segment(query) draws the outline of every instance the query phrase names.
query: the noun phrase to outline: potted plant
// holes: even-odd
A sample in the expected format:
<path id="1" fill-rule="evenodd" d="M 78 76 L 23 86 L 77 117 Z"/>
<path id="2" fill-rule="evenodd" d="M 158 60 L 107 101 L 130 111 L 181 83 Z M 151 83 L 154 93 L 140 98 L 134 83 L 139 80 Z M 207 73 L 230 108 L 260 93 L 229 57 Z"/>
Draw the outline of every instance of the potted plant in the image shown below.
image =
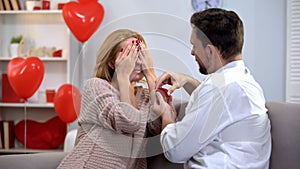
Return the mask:
<path id="1" fill-rule="evenodd" d="M 14 37 L 11 38 L 11 42 L 9 43 L 14 44 L 19 44 L 21 41 L 23 37 L 21 36 L 23 35 L 18 35 L 20 36 Z"/>
<path id="2" fill-rule="evenodd" d="M 19 45 L 23 38 L 23 36 L 21 35 L 14 37 L 11 38 L 10 45 L 10 53 L 11 57 L 18 57 L 18 51 Z"/>

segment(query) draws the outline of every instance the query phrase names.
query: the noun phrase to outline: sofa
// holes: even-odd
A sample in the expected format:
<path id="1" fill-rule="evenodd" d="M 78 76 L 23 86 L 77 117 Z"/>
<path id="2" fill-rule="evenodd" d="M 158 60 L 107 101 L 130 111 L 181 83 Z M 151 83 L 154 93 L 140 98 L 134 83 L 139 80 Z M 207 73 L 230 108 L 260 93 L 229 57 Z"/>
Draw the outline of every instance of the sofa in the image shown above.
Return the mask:
<path id="1" fill-rule="evenodd" d="M 270 169 L 300 169 L 300 104 L 291 103 L 275 102 L 267 102 L 266 107 L 268 108 L 268 112 L 270 119 L 272 127 L 271 131 L 272 137 L 272 152 L 270 162 Z M 50 152 L 46 153 L 28 154 L 8 155 L 4 155 L 0 156 L 0 169 L 54 169 L 58 166 L 60 162 L 68 152 Z M 148 157 L 148 169 L 182 169 L 184 165 L 171 163 L 164 158 L 163 154 L 159 154 L 159 155 Z M 181 113 L 185 106 L 180 106 L 175 109 L 179 108 Z"/>

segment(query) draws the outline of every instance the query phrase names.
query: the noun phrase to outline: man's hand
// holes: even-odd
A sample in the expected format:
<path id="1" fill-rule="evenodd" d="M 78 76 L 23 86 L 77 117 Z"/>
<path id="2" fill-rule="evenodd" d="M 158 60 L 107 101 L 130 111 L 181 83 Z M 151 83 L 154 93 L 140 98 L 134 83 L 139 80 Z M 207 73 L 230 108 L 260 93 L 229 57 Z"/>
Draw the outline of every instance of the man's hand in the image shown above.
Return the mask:
<path id="1" fill-rule="evenodd" d="M 173 93 L 176 89 L 183 87 L 190 95 L 199 84 L 200 86 L 200 82 L 190 76 L 186 75 L 186 74 L 171 72 L 165 72 L 157 79 L 156 83 L 156 87 L 155 88 L 157 89 L 166 84 L 171 85 L 168 92 L 169 95 Z"/>
<path id="2" fill-rule="evenodd" d="M 162 129 L 164 129 L 168 124 L 173 123 L 174 123 L 177 116 L 175 111 L 173 107 L 166 102 L 160 92 L 152 91 L 150 92 L 151 106 L 152 111 L 153 111 L 158 115 L 162 117 Z"/>
<path id="3" fill-rule="evenodd" d="M 156 89 L 160 88 L 161 87 L 166 84 L 171 85 L 170 89 L 169 87 L 168 95 L 172 94 L 176 89 L 183 87 L 183 86 L 186 82 L 184 76 L 182 76 L 182 74 L 171 72 L 165 72 L 157 79 L 156 84 Z"/>

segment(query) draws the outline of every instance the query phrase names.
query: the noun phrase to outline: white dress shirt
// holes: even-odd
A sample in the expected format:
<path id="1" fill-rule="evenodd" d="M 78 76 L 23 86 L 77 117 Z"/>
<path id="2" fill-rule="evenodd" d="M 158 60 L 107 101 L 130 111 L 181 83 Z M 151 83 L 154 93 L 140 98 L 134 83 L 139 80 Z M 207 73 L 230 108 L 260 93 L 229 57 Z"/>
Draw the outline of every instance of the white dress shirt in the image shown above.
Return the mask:
<path id="1" fill-rule="evenodd" d="M 262 89 L 252 76 L 249 71 L 245 66 L 243 61 L 235 61 L 226 65 L 216 72 L 208 76 L 206 80 L 199 85 L 191 95 L 189 102 L 185 110 L 185 116 L 181 121 L 167 125 L 161 133 L 161 142 L 166 158 L 175 163 L 183 163 L 186 169 L 269 169 L 269 160 L 271 152 L 271 144 L 270 123 L 265 106 L 265 101 Z"/>

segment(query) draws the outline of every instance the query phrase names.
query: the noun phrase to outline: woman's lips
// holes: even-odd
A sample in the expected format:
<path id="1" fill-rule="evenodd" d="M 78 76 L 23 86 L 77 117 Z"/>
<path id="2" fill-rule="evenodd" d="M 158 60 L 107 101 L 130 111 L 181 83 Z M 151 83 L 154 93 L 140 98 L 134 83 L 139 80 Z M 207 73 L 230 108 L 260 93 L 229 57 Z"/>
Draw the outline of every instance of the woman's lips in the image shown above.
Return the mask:
<path id="1" fill-rule="evenodd" d="M 142 71 L 141 69 L 134 69 L 134 72 L 139 73 L 143 72 Z"/>

